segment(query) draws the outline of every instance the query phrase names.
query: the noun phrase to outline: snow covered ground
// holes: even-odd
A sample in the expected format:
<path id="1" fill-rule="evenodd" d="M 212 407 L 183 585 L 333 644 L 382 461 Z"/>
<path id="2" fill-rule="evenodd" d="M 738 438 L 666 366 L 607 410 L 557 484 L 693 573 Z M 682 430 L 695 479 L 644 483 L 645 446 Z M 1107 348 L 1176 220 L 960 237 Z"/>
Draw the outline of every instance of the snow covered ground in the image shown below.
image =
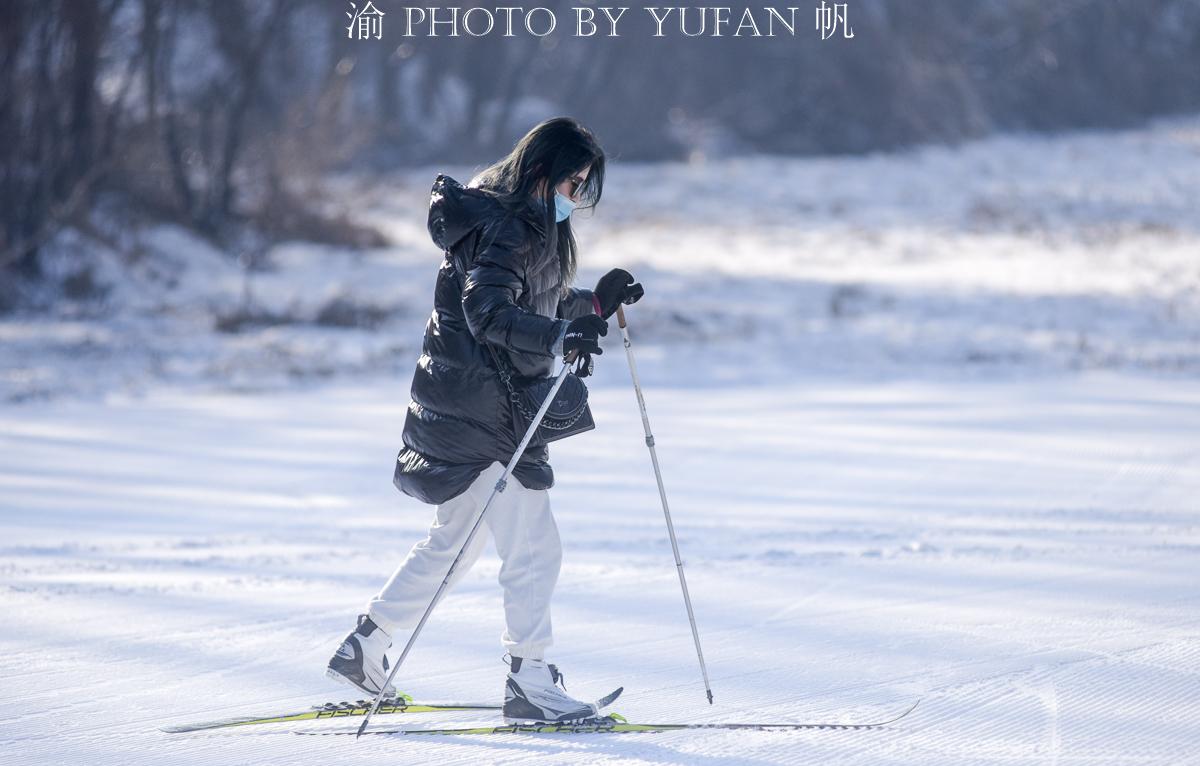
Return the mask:
<path id="1" fill-rule="evenodd" d="M 614 709 L 635 721 L 866 721 L 922 701 L 904 721 L 878 731 L 709 732 L 583 737 L 440 739 L 297 737 L 291 731 L 351 727 L 333 722 L 166 736 L 157 725 L 298 708 L 359 696 L 323 678 L 323 665 L 367 599 L 427 524 L 432 510 L 396 493 L 389 481 L 437 259 L 424 231 L 424 198 L 435 171 L 343 184 L 358 215 L 377 222 L 396 246 L 362 254 L 291 244 L 269 254 L 274 269 L 254 275 L 250 303 L 236 262 L 168 229 L 142 232 L 148 255 L 105 299 L 0 319 L 0 696 L 0 763 L 661 763 L 1200 764 L 1200 218 L 1200 118 L 1117 134 L 997 138 L 964 147 L 858 159 L 740 160 L 702 166 L 613 166 L 600 212 L 579 222 L 587 283 L 611 264 L 626 265 L 646 281 L 648 297 L 629 314 L 717 704 L 706 703 L 620 344 L 610 335 L 592 389 L 598 430 L 553 447 L 559 483 L 551 493 L 565 547 L 552 653 L 578 697 L 627 688 Z M 400 676 L 400 688 L 422 701 L 498 701 L 503 677 L 498 561 L 491 551 L 438 610 Z M 407 716 L 411 726 L 490 721 L 479 714 Z"/>
<path id="2" fill-rule="evenodd" d="M 594 738 L 422 740 L 303 738 L 290 734 L 299 724 L 189 735 L 159 734 L 155 726 L 356 698 L 322 676 L 322 667 L 357 611 L 428 522 L 429 510 L 396 494 L 387 483 L 403 407 L 388 387 L 344 385 L 274 395 L 169 393 L 91 403 L 33 404 L 4 412 L 0 482 L 6 518 L 0 573 L 6 628 L 0 638 L 0 759 L 7 763 L 507 763 L 1186 763 L 1200 742 L 1200 593 L 1197 589 L 1200 388 L 1128 376 L 1091 375 L 1023 383 L 807 383 L 759 388 L 653 388 L 647 392 L 715 693 L 713 708 L 705 702 L 631 390 L 608 385 L 595 393 L 599 430 L 554 450 L 560 482 L 552 494 L 566 549 L 555 609 L 556 650 L 571 692 L 591 697 L 622 683 L 627 690 L 615 708 L 635 721 L 864 720 L 922 700 L 913 716 L 883 731 L 701 732 Z M 421 700 L 493 701 L 502 691 L 498 562 L 491 552 L 435 614 L 402 675 L 400 687 Z M 410 716 L 412 725 L 487 721 L 486 715 Z"/>

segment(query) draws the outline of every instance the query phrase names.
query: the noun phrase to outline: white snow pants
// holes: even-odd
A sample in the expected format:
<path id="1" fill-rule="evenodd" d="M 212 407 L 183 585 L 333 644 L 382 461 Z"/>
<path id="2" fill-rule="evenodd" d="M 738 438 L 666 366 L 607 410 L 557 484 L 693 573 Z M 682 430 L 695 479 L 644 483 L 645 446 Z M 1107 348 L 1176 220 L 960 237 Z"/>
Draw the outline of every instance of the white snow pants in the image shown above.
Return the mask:
<path id="1" fill-rule="evenodd" d="M 445 592 L 463 577 L 481 554 L 490 531 L 502 562 L 498 580 L 503 590 L 506 629 L 502 637 L 503 646 L 512 656 L 543 660 L 545 648 L 552 644 L 550 601 L 561 565 L 561 542 L 550 507 L 548 490 L 529 490 L 511 475 L 504 492 L 497 494 L 469 550 L 465 551 Z M 476 518 L 505 469 L 498 461 L 485 470 L 464 492 L 439 505 L 426 539 L 416 543 L 380 592 L 369 602 L 368 613 L 372 620 L 394 636 L 398 630 L 414 629 L 470 532 Z"/>

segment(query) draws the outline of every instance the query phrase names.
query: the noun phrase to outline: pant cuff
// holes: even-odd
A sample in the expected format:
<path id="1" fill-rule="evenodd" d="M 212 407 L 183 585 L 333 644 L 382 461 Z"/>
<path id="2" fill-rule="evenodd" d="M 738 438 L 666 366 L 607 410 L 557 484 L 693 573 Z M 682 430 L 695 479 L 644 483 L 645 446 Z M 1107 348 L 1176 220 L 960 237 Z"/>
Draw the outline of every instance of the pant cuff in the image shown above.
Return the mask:
<path id="1" fill-rule="evenodd" d="M 504 645 L 507 652 L 514 657 L 520 657 L 524 659 L 543 660 L 546 647 L 546 644 L 517 644 L 505 643 Z"/>
<path id="2" fill-rule="evenodd" d="M 397 634 L 397 626 L 393 622 L 382 615 L 368 604 L 366 613 L 370 620 L 392 638 Z"/>

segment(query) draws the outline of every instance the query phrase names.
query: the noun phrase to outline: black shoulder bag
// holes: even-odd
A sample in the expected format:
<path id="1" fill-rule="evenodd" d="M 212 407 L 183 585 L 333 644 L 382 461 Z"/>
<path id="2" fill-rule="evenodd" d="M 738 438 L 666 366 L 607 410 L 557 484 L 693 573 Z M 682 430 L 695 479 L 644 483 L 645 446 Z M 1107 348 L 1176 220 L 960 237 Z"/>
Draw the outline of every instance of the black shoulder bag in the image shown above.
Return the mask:
<path id="1" fill-rule="evenodd" d="M 588 391 L 582 380 L 573 372 L 568 372 L 536 431 L 535 440 L 548 443 L 596 428 L 588 402 Z M 513 384 L 514 376 L 491 345 L 487 344 L 501 379 L 509 393 L 509 399 L 514 429 L 519 440 L 526 433 L 538 411 L 554 386 L 554 377 L 528 379 L 526 383 Z"/>

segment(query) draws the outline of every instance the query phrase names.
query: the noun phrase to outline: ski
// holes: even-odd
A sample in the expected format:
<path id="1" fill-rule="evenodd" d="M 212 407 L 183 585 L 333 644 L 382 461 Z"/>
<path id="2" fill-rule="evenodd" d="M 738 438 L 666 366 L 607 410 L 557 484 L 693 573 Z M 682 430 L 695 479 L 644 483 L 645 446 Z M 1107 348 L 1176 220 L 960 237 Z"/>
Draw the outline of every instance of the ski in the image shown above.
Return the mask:
<path id="1" fill-rule="evenodd" d="M 302 711 L 271 715 L 238 717 L 206 722 L 160 727 L 161 731 L 169 733 L 182 733 L 213 729 L 251 725 L 279 723 L 344 717 L 363 716 L 370 708 L 373 700 L 359 700 L 352 702 L 325 703 Z M 410 695 L 387 697 L 382 700 L 376 714 L 420 713 L 450 711 L 470 711 L 475 710 L 498 711 L 502 708 L 498 705 L 441 703 L 435 704 L 415 703 Z"/>
<path id="2" fill-rule="evenodd" d="M 783 731 L 804 730 L 860 730 L 875 729 L 897 722 L 911 713 L 919 703 L 915 702 L 908 708 L 890 719 L 865 723 L 840 723 L 828 722 L 806 723 L 696 723 L 648 724 L 630 723 L 624 717 L 614 713 L 603 717 L 585 719 L 573 722 L 555 723 L 551 722 L 520 724 L 492 727 L 412 729 L 401 728 L 367 730 L 364 734 L 422 735 L 544 734 L 594 734 L 617 733 L 646 733 L 704 729 L 727 730 Z M 298 735 L 313 736 L 351 735 L 357 732 L 350 730 L 336 731 L 294 731 Z"/>

